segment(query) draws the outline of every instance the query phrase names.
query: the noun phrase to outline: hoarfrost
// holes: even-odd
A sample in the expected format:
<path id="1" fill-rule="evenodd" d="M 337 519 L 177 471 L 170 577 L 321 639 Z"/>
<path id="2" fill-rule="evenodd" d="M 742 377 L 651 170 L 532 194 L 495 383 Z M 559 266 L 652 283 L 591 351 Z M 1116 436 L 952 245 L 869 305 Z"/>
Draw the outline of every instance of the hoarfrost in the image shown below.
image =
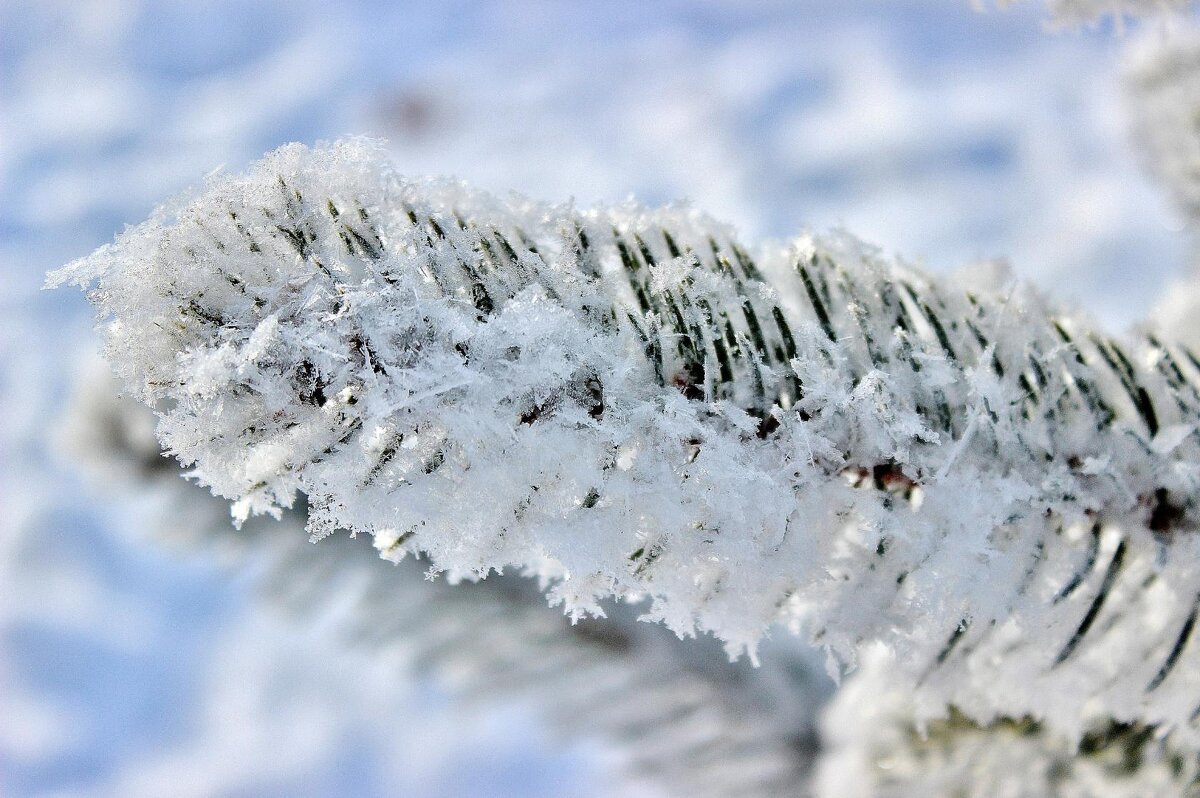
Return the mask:
<path id="1" fill-rule="evenodd" d="M 749 250 L 727 227 L 689 209 L 576 208 L 486 196 L 452 182 L 401 178 L 370 141 L 352 140 L 311 149 L 289 144 L 238 177 L 225 176 L 50 278 L 91 287 L 112 361 L 129 389 L 159 409 L 159 440 L 217 494 L 232 500 L 238 521 L 308 498 L 309 534 L 316 540 L 339 528 L 370 534 L 389 560 L 420 552 L 453 583 L 508 569 L 535 576 L 573 618 L 596 613 L 607 597 L 648 597 L 647 616 L 684 635 L 710 630 L 735 654 L 750 652 L 774 623 L 804 631 L 847 665 L 869 641 L 887 646 L 920 711 L 935 713 L 952 703 L 976 721 L 1031 712 L 1078 739 L 1097 717 L 1162 724 L 1195 742 L 1191 703 L 1200 670 L 1189 645 L 1200 589 L 1196 512 L 1200 361 L 1185 347 L 1151 337 L 1114 340 L 1026 288 L 972 292 L 885 259 L 847 234 L 807 237 L 790 249 Z"/>

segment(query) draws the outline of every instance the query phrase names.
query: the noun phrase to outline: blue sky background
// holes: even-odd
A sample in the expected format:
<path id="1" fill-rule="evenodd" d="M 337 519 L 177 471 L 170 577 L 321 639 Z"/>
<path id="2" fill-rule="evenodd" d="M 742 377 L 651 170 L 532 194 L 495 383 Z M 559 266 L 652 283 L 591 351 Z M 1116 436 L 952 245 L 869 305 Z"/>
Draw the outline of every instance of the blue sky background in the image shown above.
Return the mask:
<path id="1" fill-rule="evenodd" d="M 1140 169 L 1129 136 L 1118 73 L 1128 38 L 1107 27 L 1048 34 L 1036 2 L 1005 12 L 976 13 L 965 0 L 697 2 L 399 2 L 54 0 L 3 0 L 0 10 L 0 506 L 0 793 L 6 795 L 604 795 L 604 756 L 583 743 L 560 749 L 520 705 L 463 714 L 430 685 L 398 686 L 319 632 L 276 619 L 253 599 L 253 573 L 231 574 L 210 561 L 162 550 L 131 533 L 147 514 L 137 501 L 97 494 L 58 453 L 52 433 L 81 365 L 95 347 L 89 310 L 77 291 L 40 292 L 44 271 L 87 253 L 217 167 L 235 170 L 277 145 L 361 133 L 385 137 L 403 172 L 453 174 L 490 189 L 579 202 L 684 199 L 737 224 L 751 241 L 841 225 L 888 251 L 939 272 L 1002 256 L 1021 274 L 1116 331 L 1144 315 L 1168 280 L 1185 272 L 1189 245 L 1182 218 Z"/>

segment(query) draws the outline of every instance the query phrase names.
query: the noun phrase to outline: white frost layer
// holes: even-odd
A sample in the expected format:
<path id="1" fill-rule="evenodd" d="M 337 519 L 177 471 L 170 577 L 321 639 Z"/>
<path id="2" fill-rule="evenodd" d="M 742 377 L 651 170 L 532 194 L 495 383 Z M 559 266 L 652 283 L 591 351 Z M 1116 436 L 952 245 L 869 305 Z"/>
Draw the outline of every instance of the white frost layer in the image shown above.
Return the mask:
<path id="1" fill-rule="evenodd" d="M 405 562 L 399 569 L 377 558 L 365 542 L 338 535 L 316 549 L 305 544 L 300 513 L 289 512 L 280 520 L 254 518 L 237 531 L 228 523 L 227 504 L 182 479 L 175 461 L 163 458 L 151 432 L 155 417 L 137 402 L 116 397 L 117 388 L 106 366 L 82 376 L 58 440 L 101 488 L 125 490 L 154 499 L 145 529 L 156 544 L 181 547 L 189 553 L 219 553 L 234 566 L 251 564 L 269 609 L 284 609 L 292 627 L 327 629 L 338 642 L 372 663 L 370 670 L 393 695 L 429 676 L 454 694 L 463 712 L 517 701 L 536 707 L 555 730 L 601 743 L 627 779 L 655 794 L 698 796 L 791 796 L 806 792 L 816 750 L 816 712 L 833 687 L 820 672 L 819 656 L 801 646 L 774 646 L 763 668 L 729 662 L 714 641 L 680 641 L 662 628 L 636 622 L 634 609 L 623 607 L 612 617 L 572 625 L 546 605 L 531 583 L 513 575 L 456 587 L 422 578 L 420 562 Z M 221 748 L 230 735 L 211 731 L 201 744 Z M 251 726 L 268 726 L 272 718 L 259 718 Z"/>
<path id="2" fill-rule="evenodd" d="M 1139 724 L 1097 723 L 1077 746 L 1031 718 L 1005 718 L 982 727 L 953 710 L 945 718 L 919 724 L 913 722 L 913 708 L 904 690 L 895 688 L 888 673 L 895 665 L 885 652 L 874 651 L 824 714 L 823 737 L 828 747 L 817 767 L 815 793 L 822 798 L 904 798 L 908 796 L 987 796 L 991 798 L 1030 798 L 1050 795 L 1059 798 L 1136 798 L 1195 795 L 1199 776 L 1195 755 L 1176 748 L 1151 727 Z"/>
<path id="3" fill-rule="evenodd" d="M 896 678 L 914 686 L 919 710 L 936 714 L 950 701 L 977 719 L 1032 712 L 1077 737 L 1098 717 L 1161 722 L 1190 735 L 1200 672 L 1191 641 L 1200 586 L 1195 517 L 1200 364 L 1188 351 L 1153 340 L 1112 341 L 1021 287 L 972 294 L 881 258 L 876 251 L 844 233 L 748 253 L 727 228 L 689 209 L 604 208 L 586 211 L 479 194 L 452 183 L 401 178 L 370 143 L 351 141 L 312 149 L 284 146 L 240 177 L 221 177 L 52 278 L 92 286 L 111 358 L 129 388 L 160 408 L 159 439 L 244 518 L 308 497 L 313 537 L 341 528 L 370 533 L 386 557 L 421 551 L 453 581 L 511 568 L 535 576 L 574 617 L 598 612 L 605 596 L 650 597 L 648 616 L 683 634 L 712 630 L 735 652 L 753 648 L 773 622 L 803 626 L 841 662 L 851 663 L 863 641 L 882 641 L 896 653 Z"/>

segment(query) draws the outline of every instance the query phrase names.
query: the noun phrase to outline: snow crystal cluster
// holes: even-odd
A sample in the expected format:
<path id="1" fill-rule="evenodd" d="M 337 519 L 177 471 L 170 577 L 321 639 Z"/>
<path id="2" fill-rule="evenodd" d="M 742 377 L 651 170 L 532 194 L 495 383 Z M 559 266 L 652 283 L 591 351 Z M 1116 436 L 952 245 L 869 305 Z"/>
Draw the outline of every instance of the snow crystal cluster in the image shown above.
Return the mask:
<path id="1" fill-rule="evenodd" d="M 1200 663 L 1192 637 L 1200 604 L 1200 542 L 1195 532 L 1200 362 L 1188 349 L 1153 337 L 1116 341 L 1018 285 L 976 291 L 934 280 L 841 233 L 751 251 L 728 228 L 687 208 L 578 208 L 487 196 L 454 183 L 402 178 L 370 142 L 353 140 L 315 148 L 284 146 L 238 177 L 221 176 L 51 279 L 91 286 L 113 364 L 129 390 L 159 410 L 158 437 L 212 491 L 231 500 L 238 520 L 307 500 L 309 534 L 319 540 L 338 528 L 371 534 L 385 558 L 421 553 L 453 583 L 507 570 L 533 576 L 575 618 L 599 613 L 606 597 L 647 600 L 646 616 L 683 635 L 711 631 L 734 653 L 750 652 L 775 623 L 805 632 L 845 666 L 871 641 L 893 652 L 892 678 L 911 692 L 916 717 L 943 717 L 951 704 L 975 722 L 1034 714 L 1077 742 L 1100 720 L 1153 724 L 1195 745 Z"/>
<path id="2" fill-rule="evenodd" d="M 340 535 L 315 549 L 304 542 L 302 514 L 287 511 L 280 520 L 254 518 L 237 531 L 228 522 L 228 505 L 180 478 L 178 465 L 160 455 L 151 412 L 132 400 L 121 399 L 104 364 L 79 379 L 70 409 L 59 430 L 59 443 L 83 464 L 86 476 L 107 490 L 125 488 L 152 504 L 147 531 L 154 543 L 217 554 L 234 567 L 253 563 L 268 604 L 302 626 L 325 626 L 352 647 L 367 652 L 390 679 L 406 683 L 428 675 L 460 697 L 491 703 L 527 698 L 556 730 L 600 742 L 610 749 L 625 777 L 691 796 L 794 796 L 808 780 L 816 750 L 816 712 L 831 688 L 809 650 L 774 647 L 764 668 L 729 662 L 717 645 L 678 640 L 663 629 L 636 621 L 634 613 L 620 606 L 612 617 L 571 625 L 547 606 L 528 581 L 512 575 L 459 586 L 425 580 L 416 561 L 394 569 L 359 542 Z"/>

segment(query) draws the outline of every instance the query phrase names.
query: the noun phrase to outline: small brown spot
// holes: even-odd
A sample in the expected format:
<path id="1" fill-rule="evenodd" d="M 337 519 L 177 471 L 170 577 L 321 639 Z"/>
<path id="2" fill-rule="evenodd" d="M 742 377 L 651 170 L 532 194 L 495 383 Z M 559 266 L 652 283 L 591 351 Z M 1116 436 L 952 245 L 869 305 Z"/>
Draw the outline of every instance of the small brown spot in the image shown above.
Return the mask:
<path id="1" fill-rule="evenodd" d="M 775 415 L 769 413 L 761 419 L 757 432 L 757 436 L 761 439 L 765 439 L 780 427 L 780 422 Z"/>
<path id="2" fill-rule="evenodd" d="M 1168 532 L 1177 525 L 1184 518 L 1184 509 L 1171 501 L 1168 491 L 1164 488 L 1159 488 L 1155 492 L 1151 507 L 1150 517 L 1148 525 L 1153 532 Z"/>

